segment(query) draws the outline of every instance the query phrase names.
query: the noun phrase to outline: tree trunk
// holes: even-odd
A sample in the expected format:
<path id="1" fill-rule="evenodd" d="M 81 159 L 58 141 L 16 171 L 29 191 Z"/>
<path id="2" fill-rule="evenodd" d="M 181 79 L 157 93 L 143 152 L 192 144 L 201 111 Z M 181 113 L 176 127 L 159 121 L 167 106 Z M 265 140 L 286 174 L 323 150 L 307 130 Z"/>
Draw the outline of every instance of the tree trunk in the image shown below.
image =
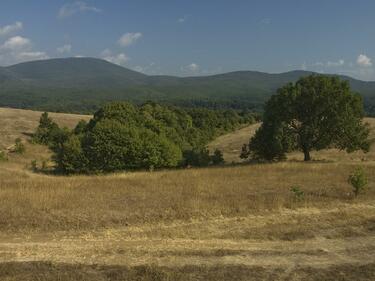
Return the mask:
<path id="1" fill-rule="evenodd" d="M 311 160 L 310 151 L 306 149 L 303 150 L 304 156 L 304 161 L 310 161 Z"/>

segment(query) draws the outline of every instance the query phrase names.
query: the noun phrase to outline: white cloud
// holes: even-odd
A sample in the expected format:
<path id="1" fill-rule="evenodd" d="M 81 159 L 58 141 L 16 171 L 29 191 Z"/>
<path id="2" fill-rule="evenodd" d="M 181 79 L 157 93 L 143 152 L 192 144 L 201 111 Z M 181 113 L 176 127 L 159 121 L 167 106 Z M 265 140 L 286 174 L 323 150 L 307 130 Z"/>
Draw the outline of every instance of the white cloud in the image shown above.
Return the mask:
<path id="1" fill-rule="evenodd" d="M 187 21 L 188 17 L 188 16 L 185 15 L 185 16 L 178 18 L 177 22 L 179 23 L 183 23 Z"/>
<path id="2" fill-rule="evenodd" d="M 197 72 L 199 69 L 200 68 L 198 64 L 194 63 L 191 63 L 191 64 L 187 66 L 187 70 L 188 69 L 193 72 Z"/>
<path id="3" fill-rule="evenodd" d="M 9 25 L 8 25 L 1 27 L 0 25 L 0 36 L 4 36 L 14 32 L 22 29 L 23 27 L 23 23 L 21 22 L 16 22 L 16 23 Z"/>
<path id="4" fill-rule="evenodd" d="M 118 41 L 119 45 L 123 47 L 126 47 L 132 45 L 134 43 L 143 36 L 142 33 L 136 32 L 138 33 L 127 33 L 122 36 L 121 37 Z"/>
<path id="5" fill-rule="evenodd" d="M 135 66 L 134 69 L 135 71 L 143 73 L 145 72 L 145 68 L 141 66 Z"/>
<path id="6" fill-rule="evenodd" d="M 267 25 L 271 24 L 271 19 L 269 18 L 264 18 L 260 20 L 259 23 L 259 24 L 263 25 Z"/>
<path id="7" fill-rule="evenodd" d="M 112 54 L 112 52 L 108 49 L 106 49 L 101 52 L 101 56 L 104 57 L 111 56 Z"/>
<path id="8" fill-rule="evenodd" d="M 46 59 L 50 57 L 45 52 L 37 51 L 33 50 L 31 40 L 27 38 L 19 36 L 15 36 L 8 39 L 4 44 L 0 46 L 0 64 L 5 65 L 13 64 L 23 62 L 34 60 Z"/>
<path id="9" fill-rule="evenodd" d="M 16 59 L 19 61 L 24 61 L 37 60 L 48 59 L 49 57 L 45 52 L 33 51 L 29 52 L 24 52 L 16 53 L 14 54 Z"/>
<path id="10" fill-rule="evenodd" d="M 93 12 L 98 13 L 102 11 L 98 8 L 93 6 L 89 6 L 86 2 L 82 1 L 77 1 L 63 5 L 60 9 L 58 13 L 58 18 L 62 19 L 65 18 L 72 16 L 77 13 L 84 12 Z"/>
<path id="11" fill-rule="evenodd" d="M 322 62 L 317 62 L 312 65 L 314 66 L 322 66 L 326 65 Z"/>
<path id="12" fill-rule="evenodd" d="M 357 64 L 362 67 L 371 67 L 372 65 L 371 59 L 367 56 L 363 54 L 360 54 L 357 59 Z"/>
<path id="13" fill-rule="evenodd" d="M 195 63 L 191 63 L 191 64 L 184 66 L 183 66 L 180 68 L 182 72 L 188 73 L 192 74 L 190 73 L 198 73 L 200 69 L 200 66 L 199 65 Z"/>
<path id="14" fill-rule="evenodd" d="M 73 47 L 69 44 L 66 44 L 62 46 L 57 48 L 58 49 L 56 49 L 58 53 L 62 54 L 66 53 L 70 53 L 72 48 Z"/>
<path id="15" fill-rule="evenodd" d="M 123 66 L 124 65 L 131 59 L 125 54 L 123 53 L 116 54 L 112 54 L 112 53 L 109 49 L 105 49 L 105 50 L 101 52 L 101 57 L 105 60 L 112 63 Z"/>
<path id="16" fill-rule="evenodd" d="M 14 36 L 16 37 L 12 37 L 6 41 L 3 45 L 0 46 L 0 50 L 8 50 L 10 51 L 15 50 L 19 50 L 27 48 L 31 46 L 31 41 L 27 38 L 19 36 Z"/>
<path id="17" fill-rule="evenodd" d="M 134 67 L 133 66 L 133 70 L 137 71 L 138 72 L 152 74 L 160 74 L 160 72 L 161 68 L 156 66 L 157 65 L 153 62 L 152 62 L 147 65 L 143 66 L 138 65 Z"/>
<path id="18" fill-rule="evenodd" d="M 336 67 L 343 66 L 345 63 L 346 62 L 342 59 L 338 60 L 340 61 L 334 62 L 328 61 L 326 65 L 328 67 Z"/>

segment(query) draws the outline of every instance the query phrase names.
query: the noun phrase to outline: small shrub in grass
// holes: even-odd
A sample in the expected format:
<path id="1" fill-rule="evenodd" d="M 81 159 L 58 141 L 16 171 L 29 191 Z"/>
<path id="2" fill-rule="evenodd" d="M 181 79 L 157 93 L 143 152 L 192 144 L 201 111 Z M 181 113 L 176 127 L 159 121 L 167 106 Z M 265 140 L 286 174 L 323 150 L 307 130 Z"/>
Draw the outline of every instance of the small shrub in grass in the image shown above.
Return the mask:
<path id="1" fill-rule="evenodd" d="M 217 148 L 214 152 L 214 153 L 211 157 L 211 158 L 213 165 L 219 165 L 224 163 L 224 159 L 222 151 L 218 149 Z"/>
<path id="2" fill-rule="evenodd" d="M 6 154 L 4 151 L 0 151 L 0 161 L 7 161 L 8 159 L 8 158 Z"/>
<path id="3" fill-rule="evenodd" d="M 363 168 L 359 167 L 358 166 L 348 178 L 348 182 L 352 185 L 354 195 L 357 197 L 365 188 L 368 183 L 368 180 Z"/>
<path id="4" fill-rule="evenodd" d="M 38 170 L 37 163 L 37 159 L 36 161 L 35 159 L 31 161 L 31 167 L 32 171 L 37 172 Z"/>
<path id="5" fill-rule="evenodd" d="M 45 158 L 44 160 L 43 158 L 41 166 L 42 171 L 46 171 L 48 168 L 48 162 Z"/>
<path id="6" fill-rule="evenodd" d="M 14 152 L 18 154 L 24 154 L 25 150 L 25 145 L 23 144 L 21 139 L 19 138 L 18 137 L 15 141 L 15 143 Z"/>
<path id="7" fill-rule="evenodd" d="M 303 200 L 304 198 L 304 193 L 299 186 L 292 186 L 290 189 L 290 190 L 294 196 L 295 199 L 299 200 Z"/>

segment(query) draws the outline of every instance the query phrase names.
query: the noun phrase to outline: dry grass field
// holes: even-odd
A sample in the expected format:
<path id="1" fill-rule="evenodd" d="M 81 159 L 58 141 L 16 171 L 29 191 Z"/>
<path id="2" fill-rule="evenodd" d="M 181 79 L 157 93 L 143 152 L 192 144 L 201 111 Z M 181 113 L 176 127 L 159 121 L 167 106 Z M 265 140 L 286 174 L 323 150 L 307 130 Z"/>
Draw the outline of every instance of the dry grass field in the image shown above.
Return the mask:
<path id="1" fill-rule="evenodd" d="M 122 173 L 110 175 L 63 177 L 32 173 L 29 162 L 34 159 L 46 159 L 50 156 L 46 148 L 26 143 L 26 153 L 22 155 L 9 155 L 9 161 L 0 162 L 0 280 L 68 280 L 275 280 L 375 280 L 375 147 L 366 155 L 360 153 L 348 154 L 333 150 L 313 153 L 314 161 L 303 164 L 301 154 L 290 154 L 290 160 L 282 163 L 250 165 L 241 164 L 212 168 L 149 172 Z M 26 142 L 37 123 L 40 113 L 18 110 L 0 109 L 0 144 L 4 147 L 11 145 L 15 137 L 21 136 Z M 257 124 L 217 139 L 209 147 L 223 149 L 228 162 L 238 162 L 238 153 Z M 347 178 L 356 166 L 362 166 L 369 178 L 368 190 L 357 198 L 353 197 Z M 53 118 L 59 123 L 71 127 L 85 116 L 54 114 Z M 303 198 L 296 198 L 289 189 L 297 185 L 305 194 Z M 374 129 L 375 120 L 367 119 Z M 374 139 L 375 129 L 371 133 Z"/>

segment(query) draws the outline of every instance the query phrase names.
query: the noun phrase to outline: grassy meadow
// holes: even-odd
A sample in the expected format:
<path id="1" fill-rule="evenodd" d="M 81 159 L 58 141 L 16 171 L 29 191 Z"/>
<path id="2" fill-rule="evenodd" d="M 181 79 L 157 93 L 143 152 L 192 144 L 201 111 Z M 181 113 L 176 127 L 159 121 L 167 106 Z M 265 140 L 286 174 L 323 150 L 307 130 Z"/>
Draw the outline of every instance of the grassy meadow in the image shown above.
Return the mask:
<path id="1" fill-rule="evenodd" d="M 242 144 L 246 143 L 258 124 L 218 138 L 210 144 L 210 149 L 221 148 L 228 164 L 220 167 L 147 172 L 120 173 L 108 175 L 64 177 L 32 172 L 30 165 L 32 160 L 49 160 L 50 152 L 44 147 L 26 142 L 38 123 L 40 112 L 2 108 L 0 112 L 0 148 L 5 149 L 13 145 L 15 137 L 22 137 L 27 148 L 24 155 L 9 154 L 9 161 L 0 162 L 0 280 L 201 280 L 375 280 L 375 146 L 367 155 L 360 152 L 349 154 L 335 150 L 326 150 L 312 154 L 314 161 L 304 164 L 302 153 L 292 153 L 286 162 L 270 164 L 244 164 L 238 157 Z M 367 191 L 355 198 L 346 178 L 358 166 L 363 167 L 369 180 Z M 81 119 L 88 120 L 89 116 L 62 114 L 50 114 L 59 125 L 72 127 Z M 291 187 L 297 187 L 304 192 L 304 196 L 298 197 L 290 191 Z M 375 139 L 375 119 L 367 118 L 372 128 L 371 138 Z"/>

